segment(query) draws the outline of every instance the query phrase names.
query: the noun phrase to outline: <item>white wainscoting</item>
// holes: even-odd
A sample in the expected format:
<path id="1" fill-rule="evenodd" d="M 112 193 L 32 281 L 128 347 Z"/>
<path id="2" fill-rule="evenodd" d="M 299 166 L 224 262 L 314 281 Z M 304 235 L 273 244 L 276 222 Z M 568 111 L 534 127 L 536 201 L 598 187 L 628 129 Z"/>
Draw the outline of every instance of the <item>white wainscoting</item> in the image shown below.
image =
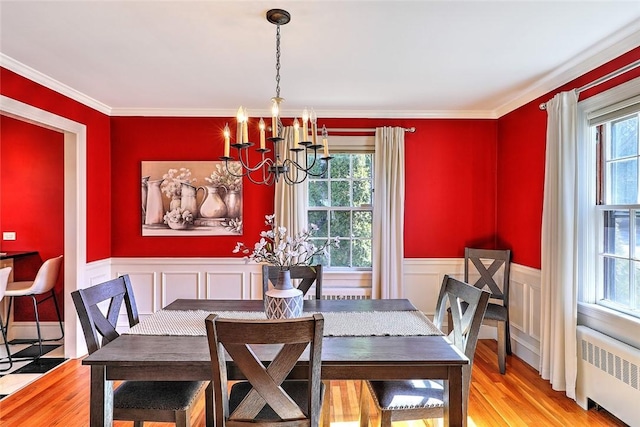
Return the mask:
<path id="1" fill-rule="evenodd" d="M 261 266 L 236 258 L 113 258 L 87 264 L 84 274 L 86 283 L 78 284 L 77 288 L 88 287 L 126 273 L 131 279 L 140 316 L 144 318 L 179 298 L 212 299 L 262 299 Z M 540 271 L 512 263 L 510 293 L 512 303 L 510 308 L 512 341 L 514 353 L 537 369 L 539 357 Z M 418 309 L 432 317 L 444 274 L 463 279 L 463 260 L 454 258 L 404 259 L 404 298 L 410 299 Z M 367 297 L 371 296 L 371 273 L 367 271 L 336 271 L 324 270 L 323 293 L 329 296 L 344 296 Z M 74 328 L 76 333 L 66 335 L 73 338 L 71 343 L 65 339 L 65 345 L 69 350 L 68 357 L 77 357 L 86 353 L 86 348 L 81 330 L 77 319 L 70 295 L 65 291 L 65 326 Z M 32 336 L 33 322 L 22 322 L 14 325 L 13 337 Z M 483 327 L 481 338 L 496 338 L 495 328 Z M 55 334 L 56 323 L 48 322 L 44 328 Z M 126 325 L 126 318 L 122 316 L 121 325 Z"/>

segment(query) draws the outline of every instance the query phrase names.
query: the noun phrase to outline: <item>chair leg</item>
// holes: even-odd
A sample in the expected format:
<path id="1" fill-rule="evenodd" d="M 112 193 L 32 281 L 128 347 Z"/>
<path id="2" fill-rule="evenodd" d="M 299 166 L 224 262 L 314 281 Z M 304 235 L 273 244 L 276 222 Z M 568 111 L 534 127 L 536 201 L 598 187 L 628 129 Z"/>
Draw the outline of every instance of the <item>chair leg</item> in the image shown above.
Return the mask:
<path id="1" fill-rule="evenodd" d="M 61 334 L 60 338 L 54 340 L 60 340 L 64 338 L 64 330 L 62 318 L 57 302 L 57 299 L 54 291 L 52 288 L 51 292 L 53 299 L 54 304 L 61 332 Z"/>
<path id="2" fill-rule="evenodd" d="M 501 374 L 505 374 L 506 370 L 506 348 L 507 344 L 506 329 L 506 322 L 501 321 L 497 323 L 497 331 L 498 335 L 497 339 L 498 345 L 498 357 L 499 369 Z"/>
<path id="3" fill-rule="evenodd" d="M 134 427 L 143 427 L 144 423 L 144 421 L 134 421 Z"/>
<path id="4" fill-rule="evenodd" d="M 36 360 L 42 357 L 43 356 L 42 339 L 40 325 L 38 309 L 38 303 L 35 295 L 30 295 L 33 301 L 34 307 L 35 318 L 36 322 L 36 326 L 38 338 L 39 352 L 39 356 L 35 358 Z"/>
<path id="5" fill-rule="evenodd" d="M 4 369 L 0 369 L 0 372 L 5 372 L 9 370 L 13 367 L 13 362 L 9 346 L 6 332 L 3 326 L 3 322 L 1 314 L 0 315 L 0 330 L 4 343 L 5 348 L 7 353 L 6 362 L 4 359 L 6 358 L 0 359 L 0 364 L 7 364 L 8 362 L 9 366 L 8 367 Z"/>
<path id="6" fill-rule="evenodd" d="M 380 427 L 391 427 L 392 420 L 391 422 L 392 411 L 390 411 L 382 410 L 380 416 L 381 417 L 380 422 Z"/>
<path id="7" fill-rule="evenodd" d="M 215 418 L 214 413 L 215 409 L 214 402 L 214 397 L 213 382 L 208 382 L 210 383 L 206 386 L 205 393 L 205 414 L 206 426 L 213 426 L 215 422 Z"/>

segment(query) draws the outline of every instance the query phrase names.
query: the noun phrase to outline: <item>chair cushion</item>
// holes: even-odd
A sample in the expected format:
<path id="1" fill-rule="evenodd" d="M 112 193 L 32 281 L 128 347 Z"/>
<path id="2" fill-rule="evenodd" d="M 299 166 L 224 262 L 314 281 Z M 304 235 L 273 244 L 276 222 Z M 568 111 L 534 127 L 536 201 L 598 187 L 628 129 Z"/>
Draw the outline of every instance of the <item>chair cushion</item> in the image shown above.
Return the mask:
<path id="1" fill-rule="evenodd" d="M 444 388 L 441 381 L 429 380 L 411 380 L 407 381 L 368 381 L 369 388 L 379 408 L 385 410 L 396 410 L 422 408 L 433 408 L 444 407 Z"/>
<path id="2" fill-rule="evenodd" d="M 201 388 L 204 386 L 205 382 L 189 381 L 126 381 L 114 390 L 114 407 L 125 409 L 185 410 L 192 404 Z"/>
<path id="3" fill-rule="evenodd" d="M 484 318 L 487 319 L 502 321 L 506 321 L 507 317 L 507 308 L 501 304 L 489 303 Z"/>
<path id="4" fill-rule="evenodd" d="M 305 416 L 309 416 L 307 408 L 308 396 L 308 382 L 303 380 L 287 380 L 282 383 L 282 387 L 291 398 L 298 404 Z M 247 394 L 251 391 L 252 387 L 250 383 L 246 381 L 234 383 L 230 391 L 229 404 L 229 413 L 232 413 L 238 406 Z M 255 419 L 263 420 L 279 420 L 280 418 L 267 403 Z M 324 383 L 321 383 L 321 401 L 324 394 Z"/>

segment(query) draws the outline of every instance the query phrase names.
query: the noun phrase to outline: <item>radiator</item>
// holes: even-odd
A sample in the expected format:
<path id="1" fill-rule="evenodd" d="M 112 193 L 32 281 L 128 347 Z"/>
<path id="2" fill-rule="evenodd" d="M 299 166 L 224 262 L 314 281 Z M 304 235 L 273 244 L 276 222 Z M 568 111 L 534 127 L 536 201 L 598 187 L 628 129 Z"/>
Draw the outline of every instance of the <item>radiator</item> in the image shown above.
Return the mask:
<path id="1" fill-rule="evenodd" d="M 596 403 L 630 426 L 640 426 L 640 350 L 585 326 L 578 326 L 577 330 L 578 346 L 578 371 L 576 395 L 578 404 L 586 410 L 589 405 L 589 401 Z"/>
<path id="2" fill-rule="evenodd" d="M 329 289 L 323 290 L 322 299 L 327 300 L 350 300 L 371 299 L 371 288 L 327 288 Z M 311 287 L 305 296 L 306 299 L 314 299 L 315 295 L 315 287 Z"/>

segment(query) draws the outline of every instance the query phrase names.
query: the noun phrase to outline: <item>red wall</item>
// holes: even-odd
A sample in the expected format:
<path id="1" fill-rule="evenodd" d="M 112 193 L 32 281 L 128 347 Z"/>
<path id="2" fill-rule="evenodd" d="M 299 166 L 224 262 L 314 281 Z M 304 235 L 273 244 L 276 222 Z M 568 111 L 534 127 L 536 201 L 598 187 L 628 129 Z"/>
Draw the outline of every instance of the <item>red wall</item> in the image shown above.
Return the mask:
<path id="1" fill-rule="evenodd" d="M 111 214 L 110 177 L 111 170 L 110 159 L 110 125 L 108 116 L 8 70 L 0 67 L 0 94 L 83 124 L 87 126 L 87 249 L 87 262 L 108 258 L 111 256 Z M 58 191 L 62 195 L 62 187 Z"/>
<path id="2" fill-rule="evenodd" d="M 1 241 L 2 251 L 38 250 L 40 259 L 36 262 L 29 260 L 15 260 L 14 280 L 32 280 L 39 266 L 43 260 L 63 254 L 64 248 L 64 215 L 63 192 L 64 173 L 63 166 L 64 154 L 63 147 L 64 139 L 62 133 L 40 127 L 8 117 L 0 116 L 0 222 L 0 231 L 15 231 L 18 238 L 14 241 Z M 31 320 L 32 303 L 30 298 L 18 298 L 15 303 L 16 311 L 16 320 Z M 39 311 L 43 320 L 56 320 L 56 314 L 52 304 L 42 304 Z M 55 288 L 60 308 L 62 311 L 64 286 L 61 274 Z M 21 271 L 20 267 L 26 262 L 33 264 L 31 271 Z"/>
<path id="3" fill-rule="evenodd" d="M 409 258 L 424 257 L 462 257 L 464 246 L 473 244 L 492 247 L 495 239 L 496 120 L 451 120 L 325 119 L 320 121 L 330 128 L 392 126 L 416 126 L 416 133 L 406 133 L 406 215 L 405 256 Z M 250 245 L 264 228 L 264 215 L 273 212 L 273 188 L 244 182 L 244 233 L 242 237 L 142 237 L 139 215 L 124 215 L 118 206 L 138 206 L 140 198 L 140 162 L 144 160 L 216 160 L 222 153 L 222 128 L 231 118 L 183 118 L 113 117 L 111 121 L 112 143 L 113 236 L 112 245 L 112 257 L 156 256 L 187 257 L 231 257 L 233 248 L 239 239 Z M 257 139 L 257 129 L 252 129 L 254 135 L 250 138 Z"/>
<path id="4" fill-rule="evenodd" d="M 640 58 L 640 46 L 592 71 L 505 115 L 498 119 L 497 222 L 497 245 L 513 249 L 513 262 L 535 268 L 540 268 L 541 258 L 540 247 L 546 136 L 546 124 L 547 114 L 539 109 L 539 103 L 548 101 L 558 92 L 581 87 Z M 580 94 L 582 100 L 627 81 L 640 76 L 640 67 Z"/>

